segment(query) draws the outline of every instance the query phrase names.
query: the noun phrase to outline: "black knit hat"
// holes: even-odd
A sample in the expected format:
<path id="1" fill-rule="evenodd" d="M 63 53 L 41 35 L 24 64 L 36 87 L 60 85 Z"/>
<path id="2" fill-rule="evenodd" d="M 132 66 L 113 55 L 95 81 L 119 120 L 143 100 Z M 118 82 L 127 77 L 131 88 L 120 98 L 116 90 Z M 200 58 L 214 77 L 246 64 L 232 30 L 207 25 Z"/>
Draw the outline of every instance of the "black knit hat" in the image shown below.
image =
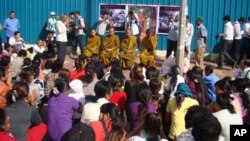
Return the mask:
<path id="1" fill-rule="evenodd" d="M 83 123 L 79 123 L 75 125 L 67 132 L 66 132 L 62 138 L 62 141 L 95 141 L 95 135 L 93 129 L 89 126 Z"/>

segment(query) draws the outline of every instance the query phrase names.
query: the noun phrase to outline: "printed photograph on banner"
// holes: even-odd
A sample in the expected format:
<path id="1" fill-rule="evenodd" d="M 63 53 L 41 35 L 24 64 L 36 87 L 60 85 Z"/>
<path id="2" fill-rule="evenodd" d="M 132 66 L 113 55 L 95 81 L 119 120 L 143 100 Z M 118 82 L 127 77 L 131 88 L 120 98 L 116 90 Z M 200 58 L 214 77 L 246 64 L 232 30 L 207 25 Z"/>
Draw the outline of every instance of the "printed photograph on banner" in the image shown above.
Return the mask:
<path id="1" fill-rule="evenodd" d="M 158 24 L 159 22 L 158 29 L 158 34 L 163 34 L 167 35 L 169 31 L 169 28 L 176 16 L 180 14 L 180 7 L 174 6 L 160 6 L 159 11 L 159 20 Z"/>
<path id="2" fill-rule="evenodd" d="M 147 29 L 151 29 L 152 34 L 155 35 L 157 34 L 157 19 L 158 7 L 156 6 L 137 5 L 128 5 L 128 15 L 129 13 L 133 13 L 136 20 L 136 23 L 139 27 L 140 33 L 142 38 L 146 36 L 146 31 Z M 127 26 L 130 26 L 131 22 L 132 23 L 129 18 L 127 18 Z M 128 17 L 130 15 L 126 16 Z"/>
<path id="3" fill-rule="evenodd" d="M 100 10 L 99 12 L 100 18 L 106 18 L 106 19 L 109 24 L 109 25 L 106 29 L 107 31 L 109 28 L 109 26 L 112 26 L 116 29 L 114 30 L 118 32 L 123 32 L 125 31 L 126 15 L 127 11 L 126 10 L 126 5 L 114 5 L 100 4 Z"/>

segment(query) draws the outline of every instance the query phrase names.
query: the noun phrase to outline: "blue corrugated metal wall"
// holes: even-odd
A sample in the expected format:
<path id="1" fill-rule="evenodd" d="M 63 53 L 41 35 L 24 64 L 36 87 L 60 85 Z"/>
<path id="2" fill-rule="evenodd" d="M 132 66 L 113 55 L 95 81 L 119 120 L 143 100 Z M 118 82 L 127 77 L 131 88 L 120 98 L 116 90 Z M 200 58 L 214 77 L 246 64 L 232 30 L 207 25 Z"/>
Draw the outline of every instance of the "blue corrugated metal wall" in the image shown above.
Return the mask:
<path id="1" fill-rule="evenodd" d="M 43 35 L 42 30 L 48 17 L 51 11 L 55 11 L 59 15 L 73 11 L 80 10 L 83 16 L 87 21 L 89 27 L 94 27 L 99 15 L 99 3 L 118 4 L 137 4 L 160 5 L 179 5 L 180 0 L 1 0 L 0 9 L 1 9 L 0 16 L 0 22 L 3 23 L 4 19 L 7 17 L 10 10 L 14 10 L 21 23 L 21 33 L 27 43 L 35 43 L 36 40 Z M 192 23 L 195 23 L 195 18 L 199 16 L 203 17 L 204 23 L 208 30 L 208 51 L 212 52 L 216 51 L 217 42 L 215 38 L 216 33 L 223 31 L 223 26 L 222 17 L 227 14 L 231 16 L 232 21 L 236 20 L 242 16 L 246 18 L 250 15 L 250 0 L 188 0 L 188 11 Z M 159 41 L 158 48 L 160 50 L 165 50 L 167 46 L 167 37 L 163 35 L 158 36 Z M 5 38 L 5 32 L 1 33 L 3 38 Z"/>

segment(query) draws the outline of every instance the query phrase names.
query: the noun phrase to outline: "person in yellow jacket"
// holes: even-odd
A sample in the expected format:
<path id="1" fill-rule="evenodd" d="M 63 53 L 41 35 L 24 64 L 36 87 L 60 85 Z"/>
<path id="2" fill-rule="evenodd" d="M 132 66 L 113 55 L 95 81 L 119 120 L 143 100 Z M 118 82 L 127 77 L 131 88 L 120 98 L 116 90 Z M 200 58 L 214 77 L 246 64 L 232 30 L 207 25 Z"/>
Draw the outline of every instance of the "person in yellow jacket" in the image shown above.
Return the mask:
<path id="1" fill-rule="evenodd" d="M 119 37 L 116 34 L 115 36 L 115 31 L 113 27 L 110 27 L 109 31 L 109 35 L 108 35 L 104 38 L 103 45 L 103 50 L 100 55 L 100 56 L 102 60 L 105 65 L 105 66 L 109 66 L 112 59 L 117 58 L 117 51 L 119 47 L 120 43 Z"/>
<path id="2" fill-rule="evenodd" d="M 135 36 L 132 36 L 131 30 L 129 29 L 127 29 L 126 32 L 126 36 L 123 40 L 121 44 L 120 53 L 119 55 L 120 59 L 120 63 L 123 69 L 131 69 L 134 63 L 135 55 L 135 48 L 137 43 L 136 43 L 137 41 Z"/>
<path id="3" fill-rule="evenodd" d="M 157 37 L 151 35 L 151 31 L 152 30 L 148 29 L 146 31 L 146 37 L 143 38 L 142 43 L 142 50 L 139 57 L 140 57 L 140 62 L 146 66 L 148 67 L 150 66 L 154 66 L 155 52 L 157 45 Z"/>
<path id="4" fill-rule="evenodd" d="M 86 48 L 84 49 L 83 53 L 86 58 L 87 62 L 89 62 L 91 57 L 92 57 L 93 54 L 99 54 L 100 41 L 100 38 L 97 34 L 96 36 L 96 32 L 95 29 L 92 29 L 91 31 L 91 35 L 88 37 L 87 42 Z"/>

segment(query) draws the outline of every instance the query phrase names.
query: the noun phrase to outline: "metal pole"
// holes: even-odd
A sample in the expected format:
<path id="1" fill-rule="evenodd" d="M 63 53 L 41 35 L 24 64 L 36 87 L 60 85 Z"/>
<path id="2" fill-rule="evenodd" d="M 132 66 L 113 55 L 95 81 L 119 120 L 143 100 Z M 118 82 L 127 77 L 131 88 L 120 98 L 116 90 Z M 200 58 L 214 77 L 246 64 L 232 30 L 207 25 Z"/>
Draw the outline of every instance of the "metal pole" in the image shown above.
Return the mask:
<path id="1" fill-rule="evenodd" d="M 187 4 L 187 0 L 181 0 L 180 18 L 179 23 L 179 30 L 177 50 L 177 54 L 176 58 L 177 63 L 180 67 L 181 68 L 180 73 L 182 76 L 183 72 L 183 63 L 184 57 L 185 41 L 185 33 L 186 19 L 186 15 L 185 13 Z"/>

